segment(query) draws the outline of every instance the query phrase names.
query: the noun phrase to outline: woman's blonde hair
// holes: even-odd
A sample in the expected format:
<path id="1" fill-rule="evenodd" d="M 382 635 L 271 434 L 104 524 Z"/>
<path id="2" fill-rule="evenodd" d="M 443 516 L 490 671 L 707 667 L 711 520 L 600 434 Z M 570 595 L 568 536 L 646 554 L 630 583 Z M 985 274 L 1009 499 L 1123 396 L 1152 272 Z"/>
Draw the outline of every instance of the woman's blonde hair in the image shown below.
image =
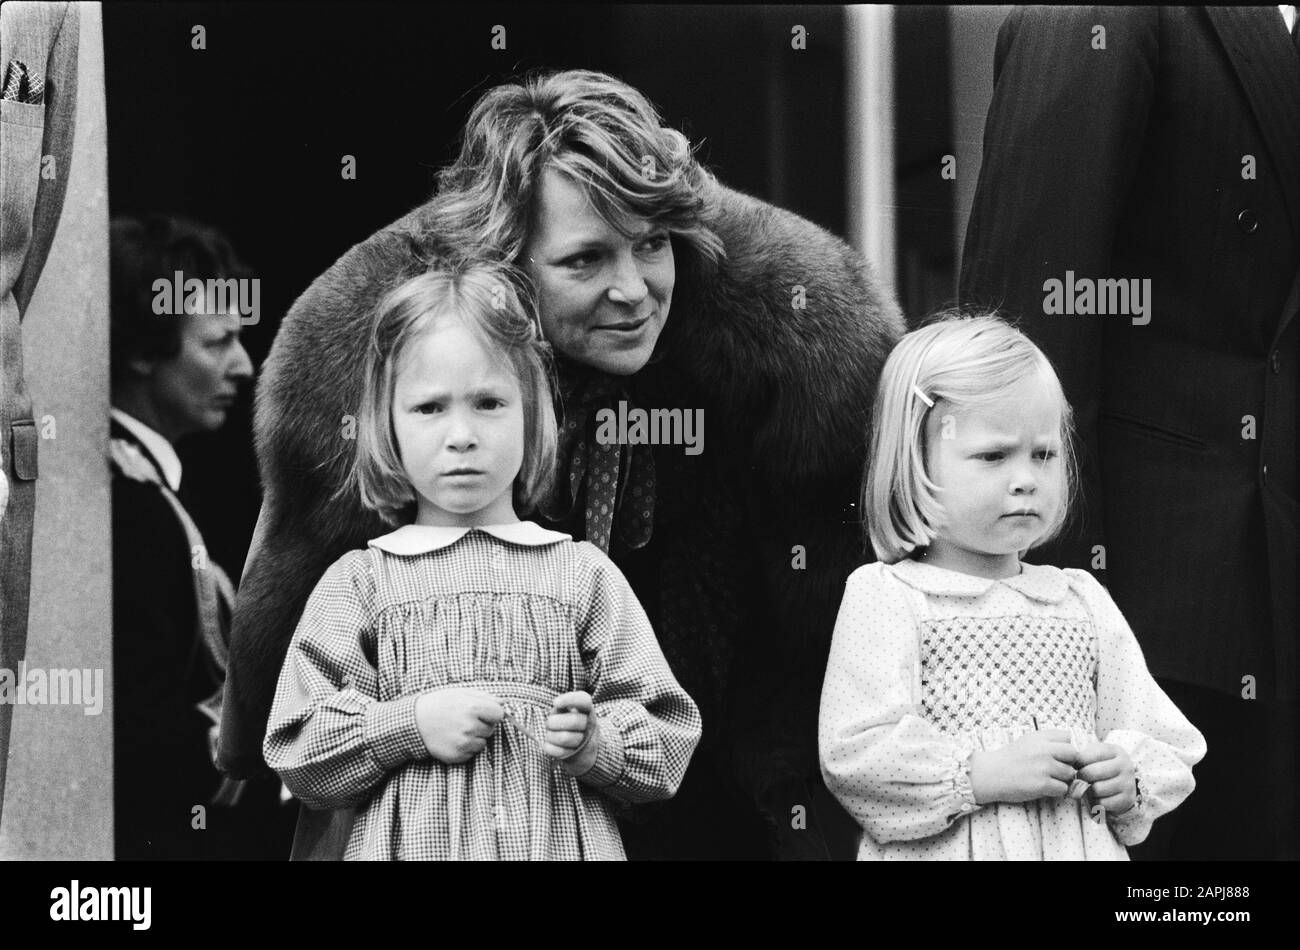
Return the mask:
<path id="1" fill-rule="evenodd" d="M 956 412 L 997 401 L 1009 387 L 1039 374 L 1047 382 L 1060 407 L 1061 504 L 1052 522 L 1031 547 L 1037 547 L 1057 536 L 1066 524 L 1077 482 L 1072 412 L 1050 360 L 1025 335 L 993 313 L 965 314 L 948 310 L 923 327 L 905 335 L 891 353 L 882 372 L 872 416 L 868 467 L 863 480 L 862 505 L 867 537 L 879 560 L 892 564 L 929 545 L 946 513 L 937 496 L 938 486 L 927 476 L 927 420 L 935 404 L 944 399 Z"/>
<path id="2" fill-rule="evenodd" d="M 715 263 L 724 255 L 721 239 L 704 224 L 706 197 L 717 183 L 695 158 L 689 140 L 677 130 L 664 127 L 656 109 L 641 92 L 611 76 L 596 71 L 576 70 L 534 74 L 489 90 L 475 104 L 462 133 L 457 158 L 437 174 L 437 189 L 422 220 L 426 238 L 452 254 L 466 252 L 515 264 L 522 261 L 542 172 L 551 167 L 583 188 L 601 217 L 629 238 L 627 219 L 637 217 L 652 220 L 686 241 L 701 261 Z"/>
<path id="3" fill-rule="evenodd" d="M 492 262 L 463 263 L 418 274 L 390 290 L 376 305 L 363 363 L 363 388 L 358 414 L 354 458 L 341 491 L 354 494 L 365 508 L 376 511 L 389 525 L 409 520 L 416 496 L 403 468 L 392 419 L 393 398 L 397 367 L 408 345 L 445 316 L 462 320 L 489 350 L 508 361 L 521 389 L 524 418 L 524 458 L 513 489 L 516 512 L 526 512 L 537 506 L 551 486 L 555 464 L 557 433 L 550 376 L 552 368 L 549 346 L 541 339 L 531 298 L 516 268 Z"/>

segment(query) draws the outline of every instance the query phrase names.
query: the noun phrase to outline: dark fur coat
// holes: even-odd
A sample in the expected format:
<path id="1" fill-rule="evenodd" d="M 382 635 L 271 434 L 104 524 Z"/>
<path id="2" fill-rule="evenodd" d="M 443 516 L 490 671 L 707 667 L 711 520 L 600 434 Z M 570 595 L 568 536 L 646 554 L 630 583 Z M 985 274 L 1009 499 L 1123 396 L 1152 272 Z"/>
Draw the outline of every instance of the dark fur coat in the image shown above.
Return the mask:
<path id="1" fill-rule="evenodd" d="M 826 856 L 828 839 L 848 832 L 820 784 L 816 750 L 816 714 L 829 641 L 847 574 L 866 559 L 855 503 L 863 464 L 870 407 L 882 363 L 904 328 L 899 312 L 859 255 L 836 237 L 791 213 L 720 186 L 709 203 L 711 224 L 726 245 L 726 258 L 716 269 L 699 263 L 677 242 L 678 277 L 669 316 L 653 362 L 626 382 L 635 405 L 702 407 L 706 424 L 703 454 L 688 458 L 679 446 L 656 446 L 657 494 L 651 542 L 633 552 L 615 538 L 609 553 L 642 599 L 675 674 L 701 706 L 706 733 L 677 800 L 628 817 L 628 854 L 661 857 Z M 356 503 L 333 500 L 354 443 L 343 436 L 345 418 L 359 403 L 363 342 L 372 307 L 388 287 L 419 270 L 430 246 L 421 238 L 422 207 L 350 250 L 300 297 L 283 322 L 257 385 L 256 442 L 266 497 L 238 596 L 221 743 L 222 766 L 236 776 L 262 768 L 261 744 L 281 662 L 306 599 L 324 569 L 344 552 L 390 530 Z M 533 518 L 582 538 L 582 518 L 551 522 Z"/>

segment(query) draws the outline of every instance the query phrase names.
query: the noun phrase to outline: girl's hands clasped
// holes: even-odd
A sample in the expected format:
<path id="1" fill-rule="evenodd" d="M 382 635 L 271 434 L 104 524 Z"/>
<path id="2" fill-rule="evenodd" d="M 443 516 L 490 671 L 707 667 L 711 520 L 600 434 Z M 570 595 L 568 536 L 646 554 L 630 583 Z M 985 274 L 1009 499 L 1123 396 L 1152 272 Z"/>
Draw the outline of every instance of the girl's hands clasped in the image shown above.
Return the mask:
<path id="1" fill-rule="evenodd" d="M 1093 798 L 1109 814 L 1118 816 L 1131 809 L 1137 802 L 1137 790 L 1133 763 L 1123 748 L 1113 744 L 1099 742 L 1086 748 L 1079 756 L 1079 767 L 1078 778 L 1091 784 Z"/>
<path id="2" fill-rule="evenodd" d="M 1071 743 L 1069 731 L 1059 729 L 1045 729 L 1026 734 L 998 750 L 973 752 L 970 761 L 970 778 L 975 800 L 979 804 L 998 802 L 1025 802 L 1045 798 L 1060 798 L 1067 794 L 1080 762 L 1080 754 Z"/>
<path id="3" fill-rule="evenodd" d="M 593 711 L 593 698 L 585 691 L 576 691 L 558 695 L 552 702 L 552 712 L 547 718 L 543 749 L 547 755 L 560 761 L 561 767 L 571 775 L 582 775 L 594 765 L 600 741 L 598 720 Z"/>
<path id="4" fill-rule="evenodd" d="M 415 706 L 416 723 L 426 746 L 435 759 L 450 765 L 464 763 L 480 752 L 504 716 L 504 710 L 494 697 L 481 691 L 464 688 L 431 691 L 418 696 Z"/>

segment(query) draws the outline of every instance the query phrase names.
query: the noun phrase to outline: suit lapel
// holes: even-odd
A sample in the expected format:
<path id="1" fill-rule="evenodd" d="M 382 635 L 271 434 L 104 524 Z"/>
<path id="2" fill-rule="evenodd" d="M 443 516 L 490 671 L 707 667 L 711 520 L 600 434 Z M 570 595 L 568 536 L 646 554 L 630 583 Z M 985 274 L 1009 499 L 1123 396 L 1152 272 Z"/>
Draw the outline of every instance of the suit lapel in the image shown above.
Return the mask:
<path id="1" fill-rule="evenodd" d="M 1287 211 L 1293 234 L 1300 240 L 1300 63 L 1276 6 L 1263 7 L 1205 7 L 1207 15 L 1225 49 L 1257 120 L 1286 198 Z"/>

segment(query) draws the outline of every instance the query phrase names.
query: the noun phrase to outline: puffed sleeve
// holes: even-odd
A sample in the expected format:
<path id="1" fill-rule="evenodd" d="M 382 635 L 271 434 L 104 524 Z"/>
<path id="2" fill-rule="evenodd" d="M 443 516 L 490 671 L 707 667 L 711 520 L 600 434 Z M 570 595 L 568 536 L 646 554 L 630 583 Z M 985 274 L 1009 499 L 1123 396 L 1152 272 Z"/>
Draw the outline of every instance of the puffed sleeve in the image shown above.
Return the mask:
<path id="1" fill-rule="evenodd" d="M 586 606 L 578 624 L 579 643 L 600 728 L 600 743 L 595 763 L 579 780 L 622 802 L 636 803 L 670 799 L 680 786 L 703 727 L 697 705 L 679 685 L 669 667 L 642 607 L 622 573 L 600 550 L 585 542 L 581 544 L 587 565 L 580 575 L 586 588 Z"/>
<path id="2" fill-rule="evenodd" d="M 923 839 L 942 832 L 956 820 L 978 810 L 970 784 L 969 769 L 972 746 L 940 732 L 923 717 L 919 691 L 918 631 L 903 586 L 878 563 L 859 568 L 849 579 L 835 626 L 820 708 L 819 745 L 821 768 L 828 789 L 877 843 Z"/>
<path id="3" fill-rule="evenodd" d="M 378 699 L 378 673 L 365 648 L 373 639 L 375 588 L 369 552 L 350 552 L 330 567 L 313 591 L 294 634 L 280 674 L 263 749 L 266 760 L 303 804 L 316 808 L 346 808 L 362 803 L 389 772 L 412 760 L 430 757 L 415 721 L 415 693 L 385 702 Z"/>
<path id="4" fill-rule="evenodd" d="M 1206 740 L 1151 677 L 1134 633 L 1107 591 L 1086 571 L 1071 568 L 1065 572 L 1084 597 L 1097 625 L 1100 651 L 1097 690 L 1097 733 L 1101 741 L 1122 747 L 1133 762 L 1140 790 L 1139 804 L 1121 815 L 1107 818 L 1117 838 L 1128 847 L 1145 841 L 1155 819 L 1177 807 L 1196 787 L 1191 768 L 1206 755 Z"/>

